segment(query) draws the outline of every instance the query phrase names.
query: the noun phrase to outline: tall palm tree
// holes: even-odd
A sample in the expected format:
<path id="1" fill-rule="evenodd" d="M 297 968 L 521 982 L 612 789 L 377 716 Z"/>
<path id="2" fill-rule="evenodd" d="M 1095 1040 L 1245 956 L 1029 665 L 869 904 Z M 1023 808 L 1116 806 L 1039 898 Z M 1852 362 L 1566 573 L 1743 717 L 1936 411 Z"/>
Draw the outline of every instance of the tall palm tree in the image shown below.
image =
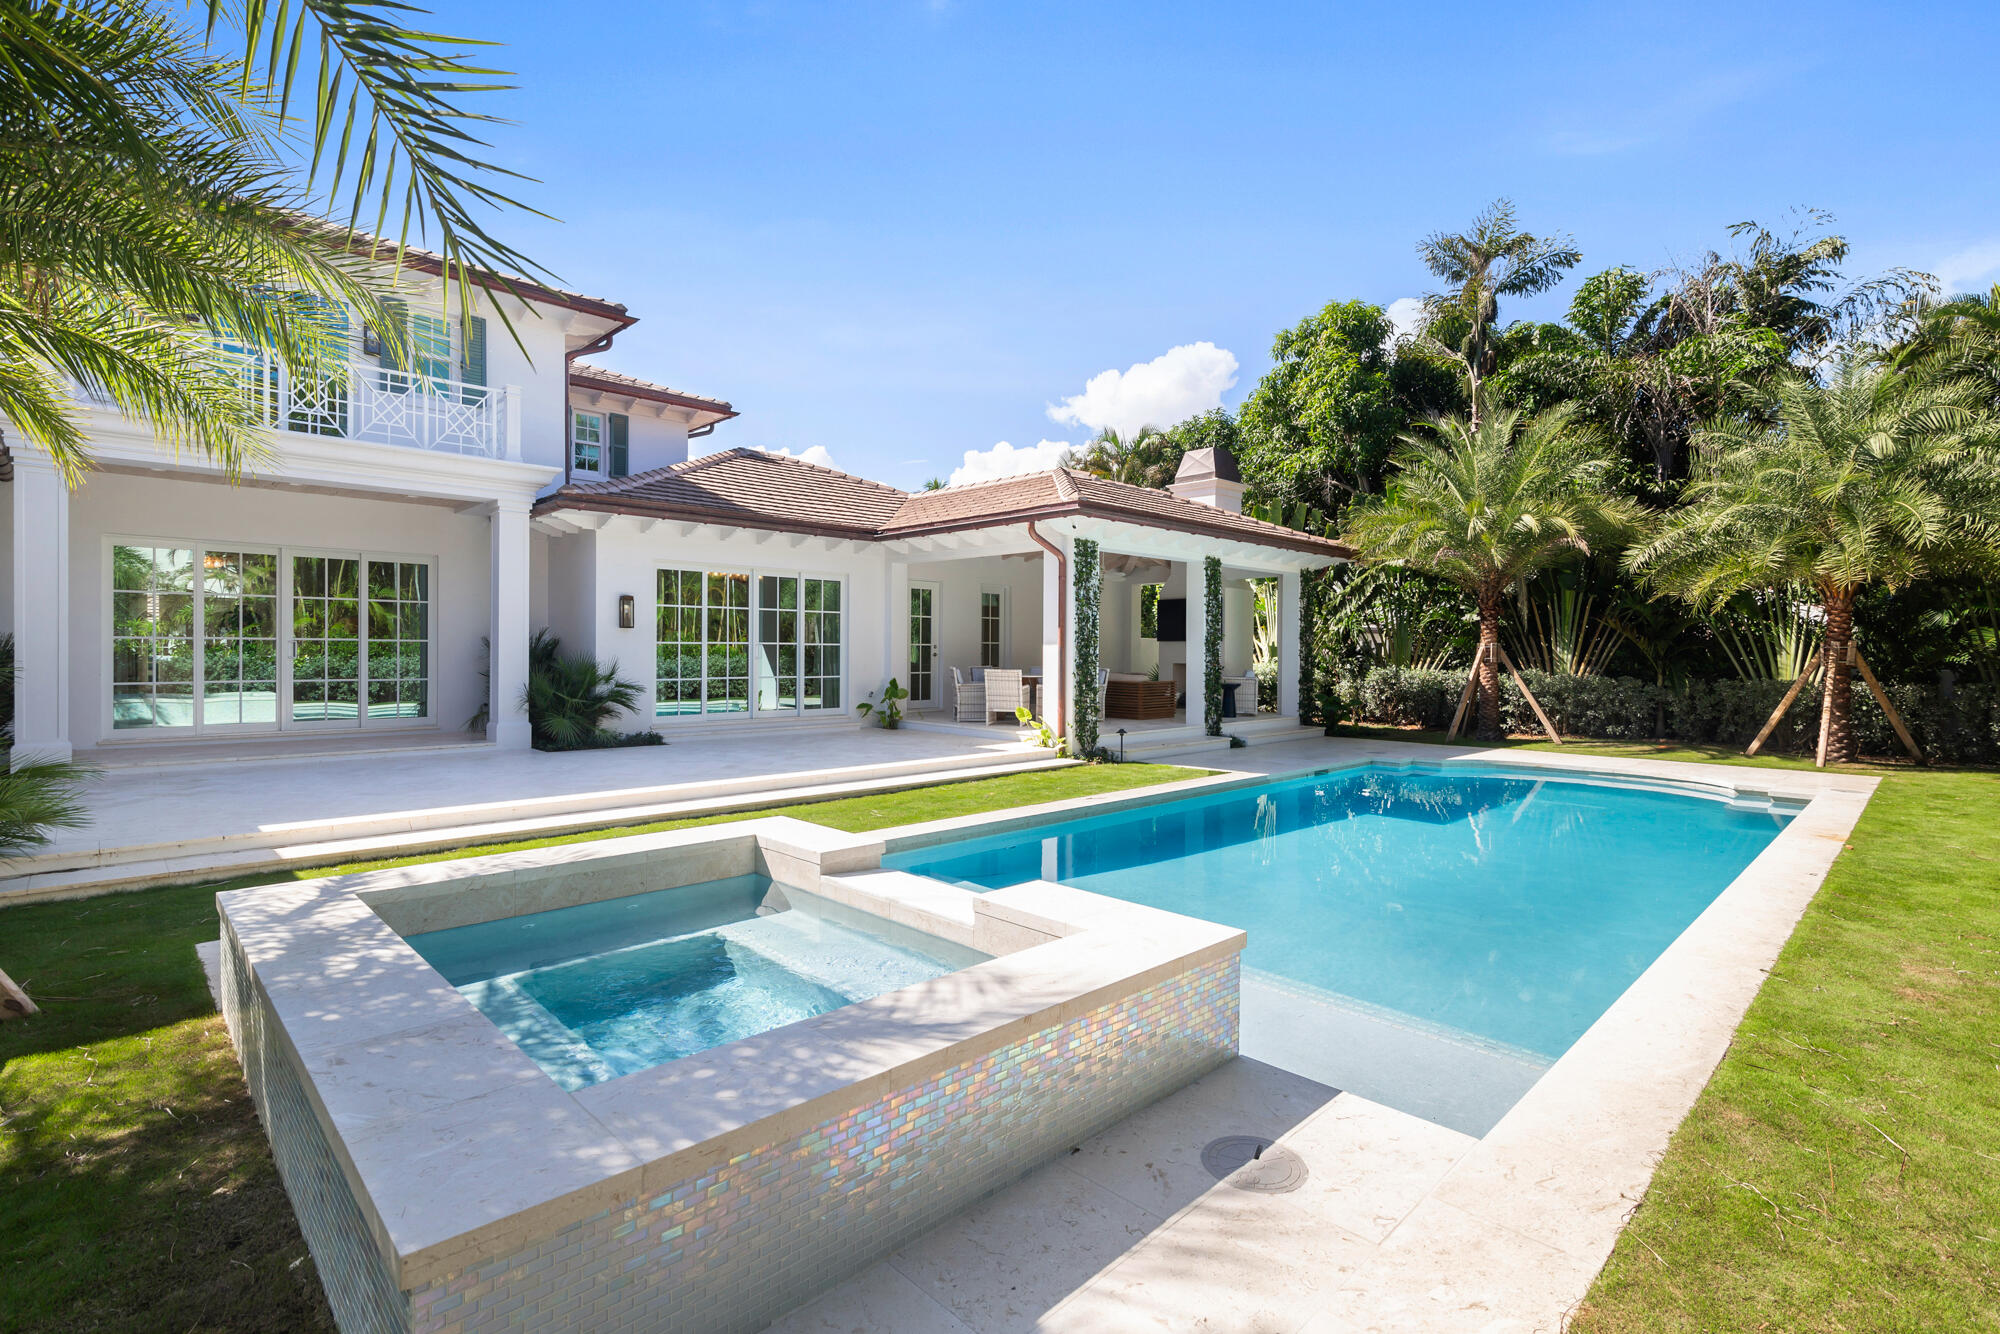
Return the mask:
<path id="1" fill-rule="evenodd" d="M 1104 427 L 1091 442 L 1072 455 L 1069 465 L 1103 478 L 1143 487 L 1164 488 L 1172 482 L 1174 467 L 1179 461 L 1170 449 L 1167 435 L 1156 427 L 1147 424 L 1125 436 L 1112 427 Z"/>
<path id="2" fill-rule="evenodd" d="M 1487 740 L 1501 737 L 1497 652 L 1504 595 L 1511 586 L 1544 569 L 1625 538 L 1642 526 L 1646 511 L 1635 502 L 1607 488 L 1618 461 L 1594 430 L 1579 423 L 1575 406 L 1565 404 L 1530 418 L 1515 409 L 1491 411 L 1476 425 L 1463 418 L 1438 419 L 1429 434 L 1408 434 L 1397 456 L 1398 474 L 1383 496 L 1358 507 L 1351 516 L 1346 540 L 1372 562 L 1408 566 L 1442 578 L 1473 595 L 1479 616 L 1478 733 Z"/>
<path id="3" fill-rule="evenodd" d="M 344 358 L 344 328 L 327 317 L 333 302 L 352 306 L 393 339 L 400 326 L 379 305 L 383 284 L 369 258 L 395 258 L 396 246 L 360 236 L 357 222 L 384 228 L 393 205 L 405 238 L 414 226 L 436 231 L 452 272 L 482 275 L 489 264 L 527 265 L 468 216 L 467 203 L 511 203 L 489 186 L 464 126 L 485 119 L 456 105 L 490 77 L 453 54 L 467 44 L 399 27 L 400 4 L 305 0 L 298 6 L 212 6 L 206 36 L 158 0 L 0 0 L 0 266 L 0 410 L 74 480 L 88 461 L 70 385 L 148 421 L 170 442 L 198 447 L 235 469 L 256 458 L 259 405 L 240 377 L 243 355 L 276 357 L 307 377 Z M 311 135 L 293 134 L 291 84 L 306 59 L 316 63 L 320 81 Z M 209 48 L 218 23 L 245 36 L 244 57 L 230 60 Z M 309 148 L 313 164 L 303 173 L 287 166 L 287 151 Z M 317 222 L 312 212 L 344 212 L 344 223 Z"/>
<path id="4" fill-rule="evenodd" d="M 1425 296 L 1425 335 L 1442 351 L 1457 360 L 1467 375 L 1473 428 L 1479 426 L 1483 412 L 1481 385 L 1495 369 L 1494 337 L 1500 296 L 1530 296 L 1554 286 L 1582 257 L 1567 236 L 1538 237 L 1520 230 L 1512 201 L 1502 197 L 1476 217 L 1470 230 L 1460 233 L 1435 233 L 1419 242 L 1419 255 L 1433 275 L 1452 286 L 1450 290 Z"/>
<path id="5" fill-rule="evenodd" d="M 1824 617 L 1822 725 L 1828 763 L 1854 759 L 1848 660 L 1856 595 L 1872 585 L 1894 586 L 1969 562 L 2000 563 L 2000 424 L 1973 387 L 1957 381 L 1900 377 L 1867 358 L 1851 354 L 1824 385 L 1802 374 L 1790 374 L 1762 393 L 1768 426 L 1730 422 L 1708 425 L 1695 437 L 1696 469 L 1680 509 L 1651 541 L 1628 552 L 1627 566 L 1655 588 L 1714 609 L 1740 591 L 1808 584 L 1816 590 Z"/>
<path id="6" fill-rule="evenodd" d="M 1920 299 L 1912 303 L 1913 327 L 1909 335 L 1892 353 L 1891 362 L 1902 372 L 1964 379 L 1979 386 L 1988 405 L 2000 412 L 2000 283 L 1994 284 L 1986 295 L 1959 295 L 1936 303 Z"/>

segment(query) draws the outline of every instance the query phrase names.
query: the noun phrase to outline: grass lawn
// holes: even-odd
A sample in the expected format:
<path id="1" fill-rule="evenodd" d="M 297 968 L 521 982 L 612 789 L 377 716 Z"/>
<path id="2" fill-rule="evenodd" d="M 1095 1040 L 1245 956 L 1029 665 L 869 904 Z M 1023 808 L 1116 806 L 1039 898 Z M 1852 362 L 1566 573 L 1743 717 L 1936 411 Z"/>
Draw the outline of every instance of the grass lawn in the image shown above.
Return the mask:
<path id="1" fill-rule="evenodd" d="M 331 1318 L 192 948 L 217 934 L 213 895 L 220 888 L 781 814 L 856 832 L 1186 779 L 1202 770 L 1131 763 L 1040 771 L 804 805 L 230 881 L 0 909 L 0 963 L 44 1008 L 38 1016 L 0 1024 L 0 1331 L 330 1331 Z"/>
<path id="2" fill-rule="evenodd" d="M 1571 1327 L 1585 1334 L 1668 1331 L 1987 1331 L 2000 1329 L 2000 773 L 1856 766 L 1884 780 L 1744 1020 L 1723 1063 L 1678 1131 L 1644 1199 Z M 1563 751 L 1802 769 L 1811 762 L 1792 758 L 1745 760 L 1737 750 L 1571 742 Z M 1382 739 L 1441 740 L 1438 735 L 1354 728 Z"/>

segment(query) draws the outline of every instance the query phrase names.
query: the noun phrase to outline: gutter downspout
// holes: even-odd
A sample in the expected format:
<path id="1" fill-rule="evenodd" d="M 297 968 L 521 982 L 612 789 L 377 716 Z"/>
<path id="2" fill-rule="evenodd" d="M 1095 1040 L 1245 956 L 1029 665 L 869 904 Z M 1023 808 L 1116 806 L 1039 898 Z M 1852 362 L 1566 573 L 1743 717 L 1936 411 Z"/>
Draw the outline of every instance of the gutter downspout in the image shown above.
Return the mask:
<path id="1" fill-rule="evenodd" d="M 1029 538 L 1056 560 L 1058 580 L 1057 598 L 1058 658 L 1057 689 L 1055 708 L 1058 734 L 1066 739 L 1069 705 L 1068 686 L 1067 599 L 1069 591 L 1068 561 L 1062 550 L 1045 539 L 1039 532 L 1033 520 L 1026 525 Z"/>
<path id="2" fill-rule="evenodd" d="M 572 484 L 573 449 L 574 411 L 569 404 L 570 382 L 570 369 L 575 359 L 609 349 L 617 334 L 630 324 L 608 331 L 589 343 L 574 350 L 565 352 L 565 387 L 564 398 L 565 420 L 564 443 L 564 487 Z"/>

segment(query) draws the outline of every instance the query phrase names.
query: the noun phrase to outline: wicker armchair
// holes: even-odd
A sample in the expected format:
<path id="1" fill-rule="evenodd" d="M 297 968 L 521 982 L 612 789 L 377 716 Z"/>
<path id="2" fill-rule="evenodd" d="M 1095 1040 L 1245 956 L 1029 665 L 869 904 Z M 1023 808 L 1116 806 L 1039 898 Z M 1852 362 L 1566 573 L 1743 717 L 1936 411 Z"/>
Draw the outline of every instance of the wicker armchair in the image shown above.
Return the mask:
<path id="1" fill-rule="evenodd" d="M 986 708 L 986 688 L 983 683 L 967 681 L 963 669 L 954 666 L 951 671 L 953 683 L 953 720 L 960 723 L 988 723 L 989 717 Z"/>
<path id="2" fill-rule="evenodd" d="M 1023 672 L 1018 669 L 989 668 L 984 672 L 985 696 L 984 708 L 988 719 L 997 714 L 1004 714 L 1006 721 L 1016 721 L 1016 710 L 1026 705 L 1027 697 L 1023 685 Z"/>

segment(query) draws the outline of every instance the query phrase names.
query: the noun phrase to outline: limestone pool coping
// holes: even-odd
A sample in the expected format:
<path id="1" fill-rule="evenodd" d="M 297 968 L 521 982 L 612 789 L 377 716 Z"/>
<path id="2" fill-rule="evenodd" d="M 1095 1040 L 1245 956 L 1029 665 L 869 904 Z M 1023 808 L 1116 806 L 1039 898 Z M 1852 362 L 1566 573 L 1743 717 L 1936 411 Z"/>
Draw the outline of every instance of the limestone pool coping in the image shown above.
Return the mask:
<path id="1" fill-rule="evenodd" d="M 1853 774 L 1377 741 L 1316 738 L 1231 753 L 1234 770 L 1137 794 L 1116 794 L 883 831 L 891 853 L 1226 788 L 1369 764 L 1477 766 L 1656 784 L 1802 804 L 1785 829 L 1671 944 L 1485 1136 L 1472 1139 L 1344 1094 L 1337 1111 L 1297 1132 L 1304 1140 L 1349 1140 L 1348 1123 L 1371 1128 L 1337 1164 L 1307 1147 L 1315 1171 L 1337 1174 L 1343 1196 L 1395 1202 L 1370 1228 L 1332 1206 L 1269 1219 L 1273 1256 L 1218 1239 L 1260 1233 L 1237 1197 L 1221 1186 L 1201 1196 L 1149 1234 L 1122 1237 L 1097 1275 L 1054 1296 L 1035 1326 L 1051 1333 L 1207 1328 L 1226 1311 L 1278 1307 L 1288 1315 L 1270 1328 L 1325 1334 L 1361 1329 L 1446 1331 L 1557 1330 L 1586 1294 L 1679 1126 L 1729 1046 L 1744 1014 L 1855 826 L 1879 779 Z M 1044 1214 L 1033 1185 L 982 1208 L 984 1232 L 1046 1231 L 1080 1223 Z M 786 1330 L 845 1327 L 868 1288 L 857 1279 L 782 1325 Z M 1198 1152 L 1198 1144 L 1161 1139 L 1161 1117 L 1149 1115 L 1147 1152 L 1162 1158 Z M 944 1325 L 891 1318 L 869 1325 L 880 1334 L 930 1334 Z M 1395 1144 L 1433 1141 L 1438 1146 L 1418 1162 Z M 1275 1253 L 1309 1235 L 1308 1253 L 1281 1260 Z M 1228 1264 L 1193 1263 L 1227 1253 Z"/>
<path id="2" fill-rule="evenodd" d="M 577 1220 L 679 1183 L 757 1145 L 804 1131 L 836 1106 L 917 1083 L 968 1058 L 1078 1017 L 1165 979 L 1242 950 L 1242 931 L 1049 884 L 983 895 L 877 869 L 882 841 L 778 817 L 219 893 L 225 948 L 233 937 L 304 1085 L 390 1270 L 404 1290 L 518 1248 Z M 401 935 L 753 872 L 868 910 L 996 956 L 952 974 L 572 1093 L 561 1089 L 413 950 Z"/>

